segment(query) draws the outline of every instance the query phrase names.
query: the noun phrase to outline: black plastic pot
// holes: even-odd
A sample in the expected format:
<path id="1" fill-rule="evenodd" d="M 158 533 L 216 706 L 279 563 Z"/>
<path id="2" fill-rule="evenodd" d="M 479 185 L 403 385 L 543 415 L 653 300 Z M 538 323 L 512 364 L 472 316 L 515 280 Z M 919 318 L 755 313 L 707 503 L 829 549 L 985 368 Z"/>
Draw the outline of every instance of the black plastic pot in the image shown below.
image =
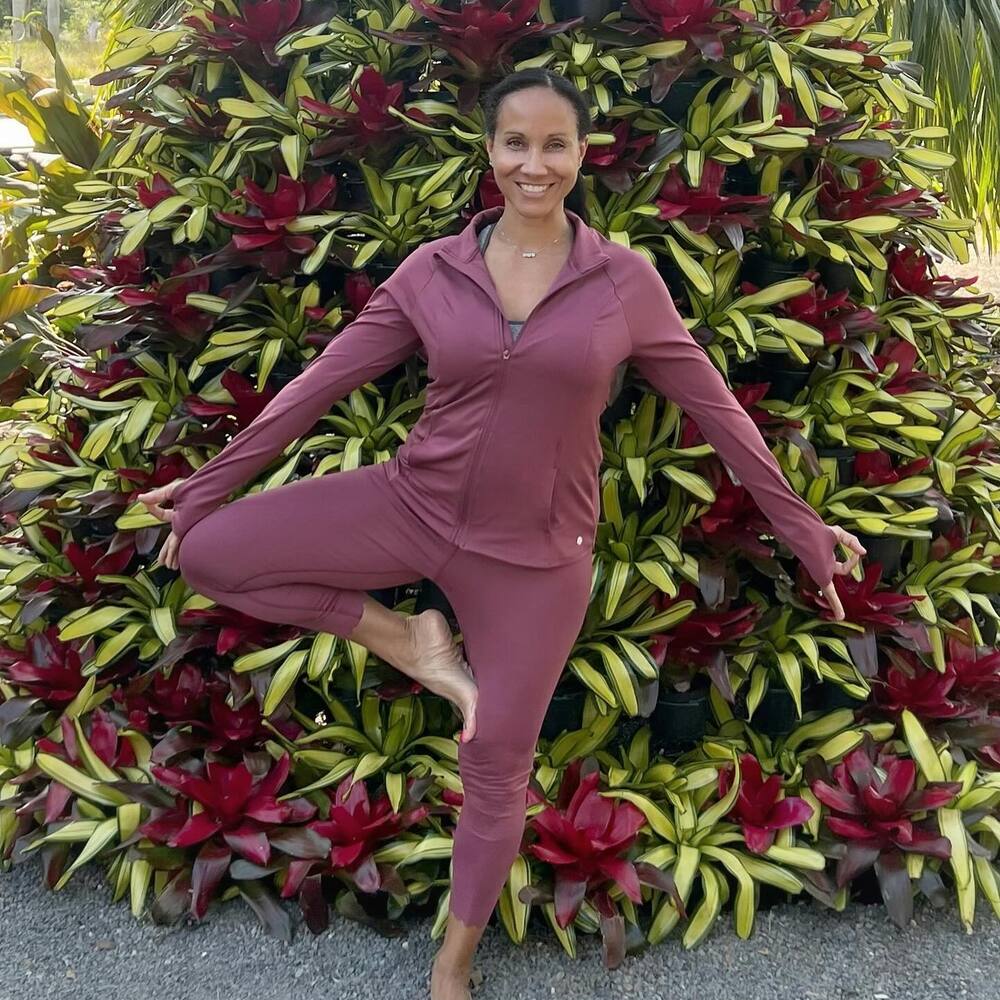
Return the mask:
<path id="1" fill-rule="evenodd" d="M 665 96 L 657 105 L 664 115 L 673 121 L 678 122 L 685 121 L 689 110 L 698 92 L 706 83 L 715 78 L 716 74 L 707 69 L 701 69 L 695 75 L 688 77 L 682 77 L 674 82 Z"/>
<path id="2" fill-rule="evenodd" d="M 583 25 L 592 25 L 600 23 L 607 14 L 619 8 L 621 4 L 613 0 L 552 0 L 551 6 L 554 17 L 558 21 L 570 20 L 582 16 L 584 20 Z"/>
<path id="3" fill-rule="evenodd" d="M 747 161 L 741 160 L 741 162 L 727 166 L 721 189 L 723 194 L 736 195 L 759 195 L 759 177 L 751 170 Z"/>
<path id="4" fill-rule="evenodd" d="M 626 383 L 613 401 L 603 411 L 600 418 L 600 425 L 603 433 L 611 433 L 619 421 L 630 416 L 634 406 L 641 400 L 642 392 L 635 384 Z"/>
<path id="5" fill-rule="evenodd" d="M 555 739 L 564 732 L 582 729 L 582 719 L 587 691 L 578 686 L 555 690 L 543 720 L 540 736 L 549 740 Z"/>
<path id="6" fill-rule="evenodd" d="M 807 385 L 813 368 L 800 366 L 790 367 L 780 361 L 769 361 L 769 355 L 765 353 L 760 356 L 756 364 L 756 381 L 771 383 L 767 394 L 768 398 L 777 399 L 791 403 Z M 782 360 L 787 356 L 782 355 Z"/>
<path id="7" fill-rule="evenodd" d="M 629 747 L 635 735 L 649 720 L 643 716 L 629 716 L 623 714 L 620 718 L 614 734 L 607 744 L 607 748 L 611 751 Z"/>
<path id="8" fill-rule="evenodd" d="M 837 479 L 840 486 L 853 485 L 856 481 L 854 465 L 855 449 L 850 446 L 826 446 L 816 448 L 817 456 L 827 458 L 835 458 L 837 462 Z"/>
<path id="9" fill-rule="evenodd" d="M 354 163 L 350 162 L 336 165 L 335 171 L 337 178 L 337 192 L 336 205 L 339 211 L 365 211 L 371 207 L 369 197 L 360 168 Z"/>
<path id="10" fill-rule="evenodd" d="M 380 261 L 375 260 L 365 266 L 365 270 L 374 285 L 377 286 L 386 280 L 396 269 L 398 264 L 394 262 Z"/>
<path id="11" fill-rule="evenodd" d="M 857 537 L 868 552 L 863 558 L 863 562 L 867 565 L 877 562 L 882 564 L 882 580 L 888 580 L 900 571 L 902 554 L 905 539 L 898 536 L 875 536 L 861 533 L 857 533 Z"/>
<path id="12" fill-rule="evenodd" d="M 808 262 L 803 258 L 785 260 L 772 257 L 760 250 L 753 250 L 744 255 L 741 267 L 741 278 L 761 287 L 781 281 L 801 277 L 808 268 Z"/>
<path id="13" fill-rule="evenodd" d="M 772 679 L 748 724 L 755 730 L 772 738 L 787 735 L 801 723 L 796 711 L 794 700 L 787 688 L 776 680 Z M 809 694 L 814 682 L 809 676 L 803 678 L 803 711 L 806 712 Z"/>
<path id="14" fill-rule="evenodd" d="M 847 290 L 851 294 L 859 294 L 861 289 L 856 277 L 856 273 L 852 265 L 838 262 L 825 258 L 821 258 L 817 266 L 821 281 L 828 292 L 833 293 Z"/>
<path id="15" fill-rule="evenodd" d="M 708 683 L 691 688 L 687 691 L 678 691 L 667 685 L 661 686 L 655 707 L 650 717 L 651 746 L 654 750 L 667 754 L 679 753 L 695 745 L 704 735 L 710 718 L 709 687 Z"/>
<path id="16" fill-rule="evenodd" d="M 857 709 L 863 706 L 864 702 L 852 697 L 840 685 L 828 680 L 821 683 L 816 683 L 811 687 L 807 701 L 810 710 L 818 711 L 824 714 L 843 708 Z"/>

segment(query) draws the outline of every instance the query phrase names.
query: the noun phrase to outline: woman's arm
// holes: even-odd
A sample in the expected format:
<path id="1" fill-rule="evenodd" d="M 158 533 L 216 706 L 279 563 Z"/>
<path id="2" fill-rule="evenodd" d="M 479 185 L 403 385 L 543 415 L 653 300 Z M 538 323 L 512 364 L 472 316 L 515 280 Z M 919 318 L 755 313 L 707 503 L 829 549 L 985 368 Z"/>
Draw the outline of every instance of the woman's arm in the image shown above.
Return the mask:
<path id="1" fill-rule="evenodd" d="M 688 332 L 658 271 L 642 256 L 636 252 L 634 266 L 623 267 L 616 289 L 629 326 L 632 342 L 632 361 L 640 375 L 693 418 L 707 441 L 747 488 L 771 524 L 774 532 L 797 556 L 819 588 L 829 583 L 834 577 L 836 533 L 793 490 L 753 420 L 735 398 L 709 357 Z"/>
<path id="2" fill-rule="evenodd" d="M 412 355 L 422 343 L 405 309 L 398 304 L 389 285 L 398 287 L 398 269 L 384 284 L 377 286 L 363 309 L 315 358 L 264 407 L 257 417 L 237 434 L 216 455 L 175 488 L 172 497 L 175 513 L 170 525 L 178 539 L 277 456 L 291 442 L 304 435 L 335 402 Z"/>

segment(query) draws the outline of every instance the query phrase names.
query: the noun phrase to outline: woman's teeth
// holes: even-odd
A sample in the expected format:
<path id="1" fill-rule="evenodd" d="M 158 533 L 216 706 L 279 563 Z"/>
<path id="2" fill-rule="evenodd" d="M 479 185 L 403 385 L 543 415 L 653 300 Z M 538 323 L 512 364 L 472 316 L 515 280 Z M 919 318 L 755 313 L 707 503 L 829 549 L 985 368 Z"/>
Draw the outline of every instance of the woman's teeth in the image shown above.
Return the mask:
<path id="1" fill-rule="evenodd" d="M 548 184 L 544 185 L 531 185 L 518 182 L 518 186 L 527 193 L 541 193 L 548 189 L 551 185 Z"/>

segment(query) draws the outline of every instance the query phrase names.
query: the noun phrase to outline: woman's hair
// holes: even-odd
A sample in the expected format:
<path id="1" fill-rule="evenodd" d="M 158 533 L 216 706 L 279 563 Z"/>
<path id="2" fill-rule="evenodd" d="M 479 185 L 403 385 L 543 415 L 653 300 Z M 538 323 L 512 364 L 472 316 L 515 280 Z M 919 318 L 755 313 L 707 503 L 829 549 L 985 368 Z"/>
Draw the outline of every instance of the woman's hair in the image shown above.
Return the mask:
<path id="1" fill-rule="evenodd" d="M 499 110 L 504 98 L 510 94 L 527 88 L 540 86 L 550 88 L 569 102 L 576 114 L 578 139 L 582 139 L 589 134 L 593 126 L 588 101 L 573 82 L 545 68 L 538 67 L 526 69 L 509 74 L 491 87 L 486 94 L 482 103 L 485 119 L 486 134 L 492 139 L 495 135 Z M 565 198 L 565 206 L 583 219 L 589 225 L 589 215 L 586 205 L 586 189 L 582 173 L 578 177 L 575 185 Z"/>

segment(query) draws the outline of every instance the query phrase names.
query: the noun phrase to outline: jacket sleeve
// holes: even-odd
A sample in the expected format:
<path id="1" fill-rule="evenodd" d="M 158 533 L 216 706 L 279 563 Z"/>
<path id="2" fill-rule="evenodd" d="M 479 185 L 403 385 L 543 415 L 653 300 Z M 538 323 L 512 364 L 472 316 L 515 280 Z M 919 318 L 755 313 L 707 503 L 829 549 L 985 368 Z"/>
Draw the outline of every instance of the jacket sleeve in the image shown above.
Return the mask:
<path id="1" fill-rule="evenodd" d="M 632 362 L 639 374 L 663 395 L 675 403 L 694 419 L 703 435 L 753 497 L 778 536 L 798 558 L 819 588 L 833 580 L 836 534 L 792 488 L 757 427 L 729 389 L 721 373 L 686 328 L 659 273 L 646 258 L 634 252 L 635 262 L 626 268 L 616 287 L 631 335 Z"/>
<path id="2" fill-rule="evenodd" d="M 286 384 L 249 424 L 236 434 L 221 450 L 177 487 L 172 498 L 175 513 L 170 526 L 180 540 L 196 522 L 212 511 L 276 457 L 290 443 L 309 431 L 337 400 L 408 358 L 422 343 L 404 307 L 395 300 L 393 288 L 399 293 L 398 268 L 387 281 L 377 287 L 362 310 L 293 380 Z"/>

